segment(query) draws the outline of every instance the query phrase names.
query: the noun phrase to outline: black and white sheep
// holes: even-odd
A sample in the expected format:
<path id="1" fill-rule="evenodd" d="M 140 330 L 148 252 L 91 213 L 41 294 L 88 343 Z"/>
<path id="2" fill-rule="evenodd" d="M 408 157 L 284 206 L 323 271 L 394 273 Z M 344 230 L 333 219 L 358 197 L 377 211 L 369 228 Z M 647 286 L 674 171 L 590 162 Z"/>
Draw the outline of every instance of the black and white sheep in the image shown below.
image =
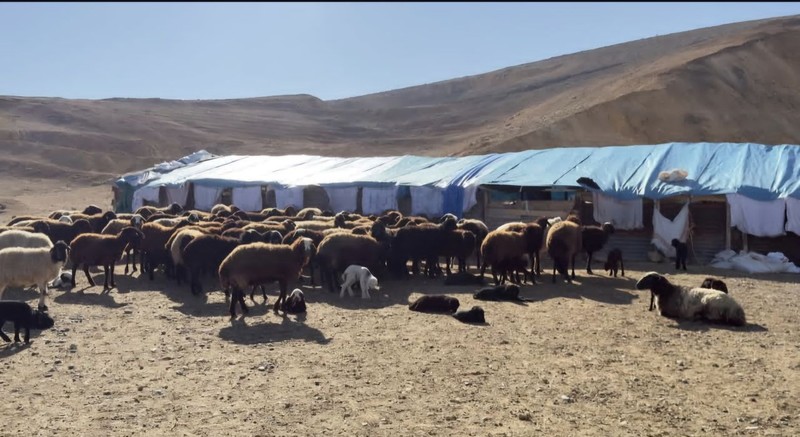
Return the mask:
<path id="1" fill-rule="evenodd" d="M 273 307 L 273 311 L 278 312 L 286 300 L 288 283 L 299 279 L 301 271 L 309 259 L 313 248 L 313 242 L 309 239 L 303 238 L 295 241 L 291 246 L 262 243 L 254 243 L 242 245 L 233 250 L 222 262 L 219 269 L 219 278 L 222 289 L 231 291 L 230 313 L 232 318 L 236 318 L 235 305 L 238 300 L 243 313 L 248 312 L 244 299 L 244 289 L 250 286 L 258 285 L 278 280 L 280 288 L 280 295 Z"/>
<path id="2" fill-rule="evenodd" d="M 24 328 L 24 341 L 27 345 L 30 341 L 30 330 L 35 329 L 42 330 L 54 327 L 54 321 L 47 313 L 40 310 L 33 310 L 28 303 L 21 301 L 0 301 L 0 338 L 7 342 L 11 342 L 11 340 L 2 330 L 3 325 L 7 322 L 14 322 L 14 342 L 20 342 L 19 334 L 21 329 Z"/>
<path id="3" fill-rule="evenodd" d="M 602 223 L 602 226 L 585 226 L 581 229 L 582 241 L 582 248 L 588 255 L 586 270 L 588 274 L 593 274 L 591 265 L 594 252 L 600 251 L 605 245 L 610 235 L 614 233 L 615 229 L 613 225 L 610 222 Z"/>
<path id="4" fill-rule="evenodd" d="M 74 239 L 70 245 L 72 265 L 72 286 L 75 286 L 76 271 L 81 265 L 90 285 L 96 286 L 89 272 L 89 266 L 102 266 L 104 270 L 104 291 L 115 287 L 114 272 L 115 263 L 119 260 L 126 246 L 138 248 L 145 237 L 141 231 L 133 227 L 125 227 L 117 235 L 113 235 L 89 233 L 80 235 Z"/>
<path id="5" fill-rule="evenodd" d="M 295 288 L 289 295 L 286 300 L 282 306 L 284 312 L 292 314 L 305 313 L 307 310 L 304 294 L 299 288 Z"/>
<path id="6" fill-rule="evenodd" d="M 684 271 L 687 271 L 686 265 L 686 261 L 688 257 L 688 247 L 686 243 L 682 242 L 677 239 L 672 239 L 671 244 L 676 249 L 675 266 L 676 270 L 679 270 L 682 266 Z"/>
<path id="7" fill-rule="evenodd" d="M 58 241 L 52 247 L 30 248 L 8 248 L 0 250 L 0 301 L 7 286 L 28 286 L 36 283 L 40 293 L 38 308 L 46 311 L 45 297 L 48 283 L 59 275 L 61 268 L 67 260 L 70 248 L 64 241 Z"/>
<path id="8" fill-rule="evenodd" d="M 618 248 L 614 248 L 608 252 L 607 259 L 604 265 L 604 269 L 616 278 L 618 271 L 621 267 L 621 274 L 624 278 L 624 265 L 622 257 L 622 251 Z"/>
<path id="9" fill-rule="evenodd" d="M 656 300 L 656 305 L 661 315 L 668 318 L 692 320 L 703 319 L 712 322 L 741 326 L 747 324 L 744 310 L 732 297 L 722 291 L 704 288 L 696 288 L 688 289 L 670 283 L 667 278 L 655 272 L 648 272 L 636 284 L 637 290 L 649 289 Z"/>

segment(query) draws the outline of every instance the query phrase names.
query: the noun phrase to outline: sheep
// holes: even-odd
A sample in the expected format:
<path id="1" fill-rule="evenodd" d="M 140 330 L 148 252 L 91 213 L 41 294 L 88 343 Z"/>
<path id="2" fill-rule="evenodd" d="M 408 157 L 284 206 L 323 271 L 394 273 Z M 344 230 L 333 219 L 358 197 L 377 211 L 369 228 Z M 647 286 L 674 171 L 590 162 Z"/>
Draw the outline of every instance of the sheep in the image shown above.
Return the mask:
<path id="1" fill-rule="evenodd" d="M 52 247 L 28 248 L 8 248 L 0 250 L 0 301 L 7 286 L 25 286 L 36 284 L 40 293 L 38 308 L 46 311 L 45 299 L 47 283 L 58 275 L 67 259 L 70 248 L 64 241 L 58 241 Z"/>
<path id="2" fill-rule="evenodd" d="M 480 272 L 481 277 L 484 275 L 487 265 L 491 265 L 491 270 L 494 282 L 497 286 L 502 283 L 505 277 L 508 261 L 522 256 L 528 253 L 527 237 L 529 231 L 526 227 L 522 233 L 518 232 L 495 230 L 489 233 L 485 239 L 481 247 L 481 251 L 483 259 Z M 498 274 L 503 275 L 498 278 Z"/>
<path id="3" fill-rule="evenodd" d="M 459 272 L 466 272 L 466 260 L 472 253 L 475 249 L 476 236 L 469 230 L 456 229 L 450 232 L 444 232 L 443 245 L 440 252 L 441 255 L 446 257 L 446 270 L 448 275 L 451 274 L 451 257 L 455 257 L 458 261 L 459 267 Z"/>
<path id="4" fill-rule="evenodd" d="M 81 211 L 82 214 L 89 215 L 94 215 L 102 213 L 103 211 L 101 208 L 95 205 L 89 205 Z"/>
<path id="5" fill-rule="evenodd" d="M 481 289 L 473 295 L 473 298 L 477 300 L 496 301 L 519 301 L 524 302 L 529 300 L 519 296 L 520 289 L 518 285 L 512 284 L 506 284 L 493 287 L 488 287 Z"/>
<path id="6" fill-rule="evenodd" d="M 89 215 L 85 214 L 72 214 L 71 217 L 74 222 L 80 221 L 82 219 L 86 220 L 90 223 L 91 227 L 91 232 L 96 233 L 100 233 L 102 230 L 109 222 L 117 217 L 115 213 L 111 211 L 107 211 L 106 213 L 100 214 Z"/>
<path id="7" fill-rule="evenodd" d="M 172 234 L 165 245 L 165 249 L 169 250 L 174 269 L 175 269 L 175 276 L 179 286 L 184 275 L 183 250 L 188 243 L 188 242 L 197 237 L 208 234 L 204 230 L 193 228 L 185 227 Z"/>
<path id="8" fill-rule="evenodd" d="M 302 228 L 297 228 L 283 236 L 282 244 L 292 244 L 297 238 L 310 238 L 317 249 L 326 236 L 323 232 Z M 308 264 L 310 281 L 311 286 L 315 286 L 314 273 L 314 267 L 318 264 L 317 255 L 317 251 L 315 251 Z"/>
<path id="9" fill-rule="evenodd" d="M 137 248 L 145 238 L 141 231 L 133 227 L 125 227 L 116 235 L 98 234 L 90 233 L 81 235 L 75 238 L 70 245 L 72 264 L 72 287 L 76 286 L 75 279 L 77 269 L 81 265 L 90 285 L 96 286 L 89 272 L 89 266 L 104 266 L 104 291 L 116 287 L 114 279 L 114 269 L 116 261 L 120 259 L 124 248 L 128 246 Z M 109 275 L 111 284 L 109 288 Z"/>
<path id="10" fill-rule="evenodd" d="M 38 310 L 33 310 L 28 303 L 21 301 L 0 301 L 0 338 L 7 342 L 11 342 L 11 340 L 2 330 L 3 325 L 8 321 L 14 323 L 14 329 L 15 333 L 14 340 L 15 343 L 20 342 L 19 334 L 21 328 L 25 328 L 24 335 L 24 343 L 30 344 L 30 328 L 41 330 L 49 329 L 54 326 L 54 320 L 45 312 Z"/>
<path id="11" fill-rule="evenodd" d="M 117 219 L 112 220 L 102 229 L 101 234 L 112 235 L 116 235 L 124 228 L 128 226 L 132 226 L 140 230 L 145 221 L 144 217 L 139 214 L 131 214 L 129 217 L 120 215 Z M 136 257 L 138 253 L 138 249 L 127 247 L 125 248 L 126 258 L 126 262 L 124 272 L 127 276 L 129 269 L 129 265 L 131 265 L 133 273 L 137 271 L 136 264 Z M 133 252 L 133 261 L 131 258 L 131 252 Z"/>
<path id="12" fill-rule="evenodd" d="M 704 279 L 701 288 L 705 288 L 718 290 L 723 292 L 729 295 L 728 289 L 725 283 L 720 279 L 712 277 L 708 277 Z"/>
<path id="13" fill-rule="evenodd" d="M 556 283 L 556 270 L 564 277 L 567 282 L 571 282 L 575 277 L 575 257 L 581 250 L 582 243 L 581 226 L 576 220 L 575 216 L 570 215 L 567 220 L 557 222 L 551 225 L 547 234 L 546 243 L 548 253 L 553 260 L 553 271 L 552 282 Z M 572 268 L 572 276 L 570 277 L 568 270 L 571 262 Z"/>
<path id="14" fill-rule="evenodd" d="M 604 269 L 616 278 L 618 271 L 621 267 L 621 274 L 624 278 L 624 265 L 622 257 L 622 251 L 618 248 L 614 248 L 608 252 L 607 259 L 604 265 Z"/>
<path id="15" fill-rule="evenodd" d="M 172 271 L 172 260 L 169 252 L 166 248 L 166 243 L 172 235 L 177 230 L 190 224 L 189 220 L 183 219 L 179 223 L 171 227 L 151 222 L 143 224 L 142 231 L 146 237 L 142 240 L 141 253 L 141 263 L 142 273 L 149 272 L 149 280 L 154 280 L 154 271 L 157 266 L 163 264 L 168 277 Z"/>
<path id="16" fill-rule="evenodd" d="M 298 279 L 303 268 L 308 261 L 313 247 L 312 240 L 304 238 L 295 241 L 291 246 L 262 243 L 254 243 L 242 245 L 233 250 L 221 263 L 218 273 L 221 287 L 231 292 L 230 314 L 233 320 L 236 316 L 235 307 L 237 300 L 240 304 L 243 314 L 248 312 L 244 299 L 244 289 L 249 286 L 261 284 L 272 281 L 279 281 L 280 295 L 272 308 L 276 314 L 286 300 L 288 282 Z"/>
<path id="17" fill-rule="evenodd" d="M 464 323 L 473 324 L 482 324 L 486 323 L 485 318 L 484 310 L 479 306 L 473 306 L 470 310 L 464 311 L 459 311 L 452 314 L 453 317 L 460 321 Z"/>
<path id="18" fill-rule="evenodd" d="M 0 234 L 0 249 L 15 247 L 37 248 L 38 247 L 49 248 L 53 246 L 53 244 L 47 236 L 43 234 L 16 230 L 12 230 Z"/>
<path id="19" fill-rule="evenodd" d="M 91 224 L 88 220 L 82 219 L 75 220 L 72 224 L 68 224 L 49 219 L 47 220 L 41 220 L 33 223 L 34 229 L 47 235 L 53 243 L 60 240 L 69 243 L 78 235 L 85 233 L 93 232 Z"/>
<path id="20" fill-rule="evenodd" d="M 458 299 L 444 295 L 427 295 L 419 298 L 410 304 L 408 308 L 412 311 L 431 313 L 440 313 L 451 314 L 456 312 L 460 304 Z"/>
<path id="21" fill-rule="evenodd" d="M 379 290 L 378 279 L 372 275 L 368 268 L 357 265 L 349 265 L 342 275 L 342 283 L 340 295 L 340 299 L 344 297 L 346 290 L 352 298 L 354 295 L 352 288 L 354 284 L 358 283 L 361 291 L 361 295 L 362 299 L 366 299 L 370 298 L 369 289 Z"/>
<path id="22" fill-rule="evenodd" d="M 651 311 L 652 309 L 652 296 L 657 297 L 656 304 L 661 315 L 668 318 L 692 320 L 703 319 L 713 322 L 738 326 L 746 325 L 746 318 L 743 308 L 730 296 L 722 291 L 704 288 L 697 288 L 687 289 L 670 283 L 667 278 L 655 272 L 647 272 L 636 284 L 636 290 L 651 289 Z"/>
<path id="23" fill-rule="evenodd" d="M 426 263 L 426 274 L 433 278 L 437 272 L 435 267 L 445 244 L 446 234 L 456 229 L 456 222 L 449 217 L 439 224 L 432 224 L 428 223 L 405 227 L 399 229 L 391 242 L 391 263 L 393 271 L 403 276 L 409 275 L 405 265 L 410 258 L 413 262 L 413 269 L 416 274 L 417 261 L 424 259 Z"/>
<path id="24" fill-rule="evenodd" d="M 300 289 L 296 288 L 289 294 L 286 300 L 282 306 L 283 311 L 290 314 L 305 313 L 307 309 L 304 294 Z"/>
<path id="25" fill-rule="evenodd" d="M 475 243 L 476 265 L 479 269 L 481 265 L 481 259 L 480 248 L 489 232 L 489 230 L 485 223 L 476 219 L 462 219 L 457 222 L 457 228 L 470 231 L 475 235 Z"/>
<path id="26" fill-rule="evenodd" d="M 613 225 L 608 221 L 601 226 L 584 226 L 581 231 L 582 241 L 582 247 L 584 251 L 588 253 L 588 257 L 587 261 L 586 270 L 588 274 L 593 274 L 591 267 L 591 264 L 594 252 L 601 250 L 608 240 L 609 236 L 614 233 L 615 229 Z"/>
<path id="27" fill-rule="evenodd" d="M 686 261 L 688 257 L 688 248 L 687 243 L 681 242 L 677 239 L 673 239 L 670 244 L 675 248 L 676 252 L 675 265 L 676 270 L 679 270 L 682 265 L 684 271 L 687 271 L 686 265 Z"/>
<path id="28" fill-rule="evenodd" d="M 220 264 L 233 250 L 241 244 L 240 239 L 231 238 L 212 234 L 197 237 L 190 241 L 182 250 L 182 256 L 184 265 L 190 276 L 190 289 L 192 294 L 196 295 L 202 292 L 200 281 L 201 272 L 206 271 L 216 273 L 219 269 Z"/>
<path id="29" fill-rule="evenodd" d="M 515 222 L 507 223 L 497 228 L 497 230 L 506 231 L 521 232 L 525 231 L 528 250 L 528 255 L 531 261 L 531 269 L 534 274 L 540 276 L 542 271 L 540 259 L 540 253 L 545 239 L 545 235 L 549 222 L 547 217 L 542 217 L 531 223 Z"/>
<path id="30" fill-rule="evenodd" d="M 367 267 L 374 274 L 380 276 L 386 257 L 386 247 L 374 238 L 370 236 L 341 233 L 326 236 L 322 241 L 317 249 L 316 257 L 323 281 L 328 283 L 329 291 L 335 293 L 339 276 L 338 272 L 342 272 L 349 266 L 354 264 Z"/>

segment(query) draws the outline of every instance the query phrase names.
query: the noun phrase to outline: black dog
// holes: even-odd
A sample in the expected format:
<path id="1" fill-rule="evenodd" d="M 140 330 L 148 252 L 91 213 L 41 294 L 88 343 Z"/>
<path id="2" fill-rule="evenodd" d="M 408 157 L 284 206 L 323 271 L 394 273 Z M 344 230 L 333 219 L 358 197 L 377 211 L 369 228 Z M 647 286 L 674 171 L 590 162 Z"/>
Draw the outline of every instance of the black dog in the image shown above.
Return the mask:
<path id="1" fill-rule="evenodd" d="M 33 310 L 28 303 L 20 301 L 0 301 L 0 338 L 7 342 L 11 342 L 11 339 L 1 330 L 6 321 L 14 322 L 15 335 L 14 339 L 15 343 L 20 341 L 19 334 L 21 328 L 25 328 L 24 339 L 26 344 L 30 343 L 30 328 L 42 330 L 54 327 L 54 320 L 45 312 L 38 310 Z"/>
<path id="2" fill-rule="evenodd" d="M 679 270 L 682 265 L 684 271 L 687 271 L 686 264 L 686 260 L 688 256 L 688 247 L 685 243 L 681 242 L 677 239 L 672 239 L 671 245 L 676 248 L 676 261 L 675 259 L 676 266 L 676 270 Z"/>
<path id="3" fill-rule="evenodd" d="M 443 295 L 431 295 L 427 296 L 422 296 L 409 305 L 409 310 L 414 311 L 432 313 L 441 313 L 452 314 L 457 310 L 460 304 L 458 299 Z"/>
<path id="4" fill-rule="evenodd" d="M 473 306 L 470 310 L 466 311 L 460 311 L 453 314 L 453 317 L 460 321 L 464 323 L 472 323 L 476 324 L 481 323 L 485 323 L 484 311 L 481 307 L 477 306 Z"/>
<path id="5" fill-rule="evenodd" d="M 506 284 L 504 285 L 500 285 L 493 287 L 487 287 L 480 290 L 473 295 L 474 298 L 478 300 L 495 301 L 527 301 L 529 300 L 519 297 L 520 289 L 518 285 L 512 284 Z"/>
<path id="6" fill-rule="evenodd" d="M 728 294 L 728 289 L 725 283 L 721 279 L 710 277 L 706 277 L 701 286 L 702 288 L 706 288 L 718 290 Z"/>

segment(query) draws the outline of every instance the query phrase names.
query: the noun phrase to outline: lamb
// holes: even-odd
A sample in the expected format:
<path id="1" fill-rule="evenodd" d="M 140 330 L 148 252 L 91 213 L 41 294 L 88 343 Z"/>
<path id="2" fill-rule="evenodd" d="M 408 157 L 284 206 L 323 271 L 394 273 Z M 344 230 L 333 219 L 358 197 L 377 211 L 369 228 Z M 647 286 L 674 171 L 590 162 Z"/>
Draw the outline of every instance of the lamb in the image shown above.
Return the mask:
<path id="1" fill-rule="evenodd" d="M 484 310 L 479 306 L 473 306 L 470 310 L 464 311 L 459 311 L 454 313 L 453 317 L 460 321 L 464 323 L 473 324 L 482 324 L 486 323 L 485 319 Z"/>
<path id="2" fill-rule="evenodd" d="M 723 292 L 729 295 L 728 289 L 725 283 L 720 279 L 712 277 L 706 277 L 702 284 L 700 288 L 705 288 L 718 290 Z"/>
<path id="3" fill-rule="evenodd" d="M 487 287 L 480 290 L 473 295 L 474 299 L 490 301 L 520 301 L 524 302 L 529 300 L 519 296 L 520 289 L 518 285 L 512 284 L 506 284 L 493 287 Z"/>
<path id="4" fill-rule="evenodd" d="M 89 272 L 89 266 L 104 266 L 104 291 L 115 287 L 114 274 L 115 262 L 120 259 L 124 248 L 129 246 L 137 249 L 145 237 L 141 231 L 133 227 L 125 227 L 118 235 L 97 234 L 91 233 L 78 236 L 70 243 L 72 264 L 72 286 L 75 287 L 75 277 L 77 269 L 81 265 L 90 285 L 96 286 Z M 109 288 L 109 275 L 111 284 Z"/>
<path id="5" fill-rule="evenodd" d="M 608 252 L 606 263 L 605 261 L 604 267 L 605 271 L 608 271 L 611 276 L 617 277 L 618 270 L 621 268 L 621 274 L 624 278 L 624 266 L 622 256 L 622 252 L 619 248 L 615 248 Z"/>
<path id="6" fill-rule="evenodd" d="M 0 250 L 2 249 L 14 247 L 41 248 L 49 248 L 53 246 L 53 244 L 47 236 L 43 234 L 17 230 L 11 230 L 0 234 Z"/>
<path id="7" fill-rule="evenodd" d="M 582 239 L 582 247 L 584 251 L 588 253 L 588 257 L 587 261 L 586 270 L 588 274 L 593 274 L 591 267 L 591 264 L 594 252 L 601 250 L 608 240 L 609 236 L 614 233 L 615 229 L 614 227 L 609 221 L 600 226 L 584 226 L 581 231 Z"/>
<path id="8" fill-rule="evenodd" d="M 19 335 L 21 327 L 25 329 L 24 334 L 24 343 L 30 344 L 30 328 L 42 330 L 53 328 L 54 324 L 54 320 L 45 312 L 38 310 L 33 310 L 28 303 L 21 301 L 0 301 L 0 338 L 7 342 L 11 342 L 11 340 L 2 330 L 3 325 L 8 321 L 13 322 L 15 334 L 14 339 L 15 343 L 20 341 Z"/>
<path id="9" fill-rule="evenodd" d="M 731 297 L 722 291 L 704 288 L 696 288 L 688 289 L 672 284 L 663 276 L 655 272 L 648 272 L 636 283 L 636 290 L 651 289 L 651 296 L 657 297 L 656 304 L 661 315 L 668 318 L 692 320 L 703 319 L 712 322 L 739 326 L 746 325 L 746 318 L 743 308 Z"/>
<path id="10" fill-rule="evenodd" d="M 58 241 L 52 247 L 28 248 L 8 248 L 0 250 L 0 301 L 7 286 L 28 286 L 36 283 L 40 293 L 38 308 L 43 311 L 47 309 L 45 299 L 47 283 L 59 275 L 61 268 L 66 261 L 70 248 L 64 241 Z"/>
<path id="11" fill-rule="evenodd" d="M 575 258 L 582 248 L 582 238 L 580 221 L 576 216 L 570 215 L 567 220 L 557 222 L 552 224 L 547 234 L 546 243 L 548 253 L 553 260 L 553 283 L 556 283 L 556 270 L 560 273 L 567 282 L 571 282 L 575 277 Z M 571 261 L 572 268 L 572 276 L 570 277 L 568 270 Z"/>
<path id="12" fill-rule="evenodd" d="M 676 252 L 675 265 L 676 270 L 679 270 L 682 265 L 684 271 L 687 271 L 686 265 L 686 261 L 688 257 L 688 248 L 687 243 L 681 242 L 677 239 L 673 239 L 670 244 L 675 248 Z"/>
<path id="13" fill-rule="evenodd" d="M 343 282 L 341 287 L 340 298 L 344 297 L 346 290 L 352 298 L 354 295 L 352 288 L 354 284 L 358 283 L 361 291 L 361 295 L 362 299 L 366 299 L 370 298 L 369 289 L 379 290 L 378 279 L 372 275 L 368 268 L 357 265 L 351 265 L 343 272 L 342 279 Z"/>
<path id="14" fill-rule="evenodd" d="M 249 312 L 244 301 L 244 289 L 251 286 L 278 280 L 280 288 L 280 295 L 273 307 L 273 312 L 278 312 L 286 300 L 288 282 L 298 279 L 303 268 L 309 259 L 314 246 L 310 239 L 303 238 L 294 242 L 291 246 L 262 243 L 253 243 L 239 246 L 230 253 L 221 263 L 218 274 L 221 286 L 224 290 L 230 290 L 232 295 L 229 309 L 232 319 L 236 318 L 235 305 L 238 300 L 243 313 Z"/>
<path id="15" fill-rule="evenodd" d="M 408 308 L 412 311 L 431 313 L 440 313 L 451 314 L 457 311 L 460 304 L 460 302 L 455 298 L 443 295 L 427 295 L 419 298 L 410 304 Z"/>
<path id="16" fill-rule="evenodd" d="M 296 288 L 289 294 L 286 300 L 282 307 L 283 311 L 290 314 L 305 313 L 307 309 L 304 294 L 300 289 Z"/>

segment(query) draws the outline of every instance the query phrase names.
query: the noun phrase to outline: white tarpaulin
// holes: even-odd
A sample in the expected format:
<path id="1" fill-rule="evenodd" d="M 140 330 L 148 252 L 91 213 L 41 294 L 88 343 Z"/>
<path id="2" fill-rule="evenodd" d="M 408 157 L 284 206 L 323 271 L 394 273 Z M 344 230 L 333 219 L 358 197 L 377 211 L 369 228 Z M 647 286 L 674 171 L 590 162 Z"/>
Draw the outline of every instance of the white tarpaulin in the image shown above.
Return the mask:
<path id="1" fill-rule="evenodd" d="M 160 188 L 156 186 L 152 187 L 146 187 L 148 186 L 137 189 L 133 195 L 132 205 L 133 211 L 143 206 L 145 201 L 156 203 L 158 203 L 159 199 L 159 192 Z"/>
<path id="2" fill-rule="evenodd" d="M 730 204 L 731 226 L 735 227 L 741 231 L 751 235 L 762 237 L 772 237 L 784 235 L 784 223 L 786 203 L 784 199 L 780 199 L 768 201 L 759 201 L 737 194 L 727 194 L 726 197 L 729 204 Z"/>
<path id="3" fill-rule="evenodd" d="M 362 210 L 364 214 L 379 214 L 387 210 L 395 210 L 398 208 L 397 195 L 397 186 L 390 186 L 392 187 L 371 188 L 365 187 L 362 191 Z"/>
<path id="4" fill-rule="evenodd" d="M 165 189 L 168 203 L 171 204 L 176 203 L 185 207 L 187 199 L 189 190 L 186 184 L 178 186 L 172 187 L 166 187 Z"/>
<path id="5" fill-rule="evenodd" d="M 209 211 L 221 201 L 222 188 L 201 186 L 199 185 L 194 185 L 194 191 L 195 209 L 203 211 Z"/>
<path id="6" fill-rule="evenodd" d="M 336 213 L 344 211 L 351 212 L 355 212 L 357 208 L 357 203 L 358 187 L 324 187 L 329 199 L 329 203 L 332 211 Z"/>
<path id="7" fill-rule="evenodd" d="M 235 187 L 232 191 L 232 203 L 242 210 L 245 211 L 261 211 L 263 203 L 262 200 L 262 190 L 261 186 L 251 186 L 249 187 Z"/>
<path id="8" fill-rule="evenodd" d="M 411 202 L 411 211 L 412 215 L 423 214 L 431 219 L 442 215 L 443 207 L 443 190 L 436 187 L 420 187 L 410 186 Z"/>
<path id="9" fill-rule="evenodd" d="M 292 186 L 283 188 L 279 186 L 274 188 L 276 199 L 276 207 L 283 210 L 289 206 L 292 206 L 299 210 L 303 208 L 304 202 L 304 186 Z"/>
<path id="10" fill-rule="evenodd" d="M 593 201 L 594 219 L 599 223 L 611 222 L 616 229 L 621 230 L 630 230 L 643 228 L 643 202 L 641 198 L 633 200 L 620 200 L 603 194 L 598 192 L 592 192 Z"/>
<path id="11" fill-rule="evenodd" d="M 786 204 L 787 220 L 785 230 L 800 235 L 800 199 L 790 197 L 785 198 Z"/>
<path id="12" fill-rule="evenodd" d="M 652 241 L 651 239 L 652 244 L 668 257 L 675 257 L 676 253 L 675 248 L 671 245 L 672 239 L 677 239 L 682 242 L 686 242 L 688 237 L 689 223 L 689 203 L 686 203 L 674 219 L 670 220 L 663 216 L 658 209 L 654 209 L 653 214 L 653 225 L 654 233 Z"/>
<path id="13" fill-rule="evenodd" d="M 800 268 L 787 259 L 783 253 L 777 252 L 772 252 L 765 255 L 753 252 L 748 252 L 742 251 L 738 254 L 732 250 L 726 250 L 716 254 L 710 265 L 717 268 L 732 269 L 743 271 L 750 273 L 800 273 Z"/>

